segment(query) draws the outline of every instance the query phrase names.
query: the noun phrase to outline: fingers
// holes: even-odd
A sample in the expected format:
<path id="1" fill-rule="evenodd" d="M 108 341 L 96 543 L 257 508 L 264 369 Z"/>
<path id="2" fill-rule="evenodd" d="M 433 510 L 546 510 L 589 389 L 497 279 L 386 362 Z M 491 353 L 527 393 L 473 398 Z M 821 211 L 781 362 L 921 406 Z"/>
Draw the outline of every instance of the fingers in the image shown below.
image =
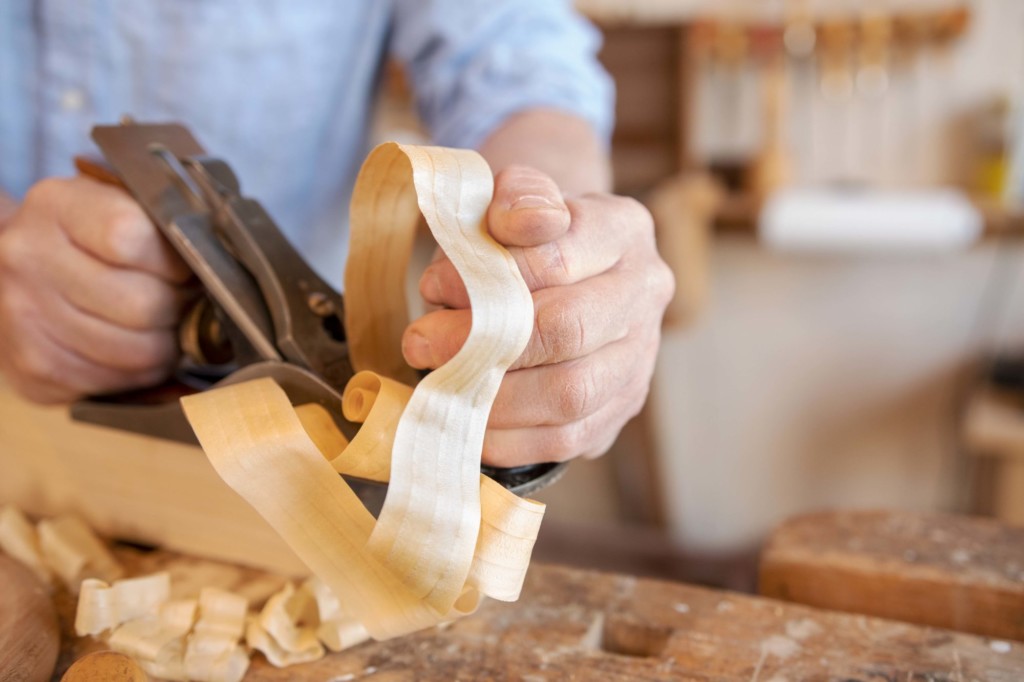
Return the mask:
<path id="1" fill-rule="evenodd" d="M 615 405 L 608 405 L 599 413 L 580 421 L 561 426 L 545 426 L 508 430 L 488 429 L 485 435 L 482 458 L 484 464 L 495 467 L 515 467 L 541 463 L 566 461 L 579 457 L 592 458 L 604 453 L 611 447 L 619 431 L 629 418 L 622 418 Z"/>
<path id="2" fill-rule="evenodd" d="M 568 200 L 571 221 L 569 229 L 555 240 L 527 247 L 510 247 L 509 252 L 515 259 L 531 291 L 579 282 L 608 270 L 617 264 L 632 250 L 652 245 L 649 214 L 634 200 L 614 196 L 594 195 L 580 200 Z M 428 303 L 453 308 L 468 308 L 469 302 L 465 287 L 450 261 L 442 255 L 425 270 L 420 281 L 420 293 Z"/>
<path id="3" fill-rule="evenodd" d="M 607 195 L 589 195 L 563 201 L 547 177 L 527 169 L 511 168 L 499 177 L 488 217 L 491 234 L 509 249 L 534 296 L 534 330 L 525 350 L 505 377 L 490 415 L 483 456 L 485 463 L 504 467 L 601 455 L 609 447 L 626 421 L 639 411 L 646 397 L 659 343 L 661 318 L 675 286 L 671 272 L 656 252 L 651 214 L 635 200 Z M 449 360 L 461 349 L 470 331 L 472 315 L 466 289 L 451 263 L 442 256 L 429 265 L 419 284 L 425 301 L 441 307 L 409 325 L 402 340 L 406 362 L 416 368 L 437 368 Z"/>
<path id="4" fill-rule="evenodd" d="M 161 367 L 131 372 L 120 371 L 93 363 L 61 345 L 36 325 L 25 325 L 22 338 L 32 342 L 12 344 L 11 337 L 0 336 L 0 368 L 18 392 L 30 400 L 45 404 L 58 404 L 70 402 L 83 396 L 119 391 L 157 383 L 168 376 L 169 368 Z"/>
<path id="5" fill-rule="evenodd" d="M 488 226 L 492 236 L 499 242 L 507 246 L 533 246 L 549 242 L 559 238 L 568 230 L 570 222 L 569 212 L 558 186 L 549 176 L 535 169 L 523 166 L 510 166 L 499 173 L 495 178 L 494 194 L 488 213 Z"/>
<path id="6" fill-rule="evenodd" d="M 584 357 L 561 363 L 512 371 L 506 374 L 491 410 L 488 426 L 494 429 L 511 429 L 542 425 L 561 425 L 589 417 L 606 404 L 617 401 L 622 393 L 631 389 L 633 384 L 642 381 L 645 367 L 640 366 L 641 359 L 630 344 L 616 341 Z"/>
<path id="7" fill-rule="evenodd" d="M 577 362 L 509 373 L 505 378 L 494 406 L 484 443 L 483 461 L 492 466 L 506 467 L 599 456 L 610 448 L 622 426 L 639 412 L 645 401 L 654 366 L 659 339 L 657 334 L 650 334 L 643 338 L 619 342 L 586 359 L 587 363 Z"/>
<path id="8" fill-rule="evenodd" d="M 498 467 L 513 467 L 539 463 L 567 461 L 578 457 L 591 458 L 599 456 L 610 448 L 622 427 L 626 422 L 638 413 L 643 403 L 642 399 L 638 401 L 616 401 L 604 404 L 596 413 L 582 419 L 562 425 L 544 425 L 514 429 L 488 429 L 485 435 L 482 460 L 487 465 Z M 641 396 L 646 397 L 646 390 Z"/>
<path id="9" fill-rule="evenodd" d="M 525 350 L 510 369 L 558 363 L 577 358 L 623 338 L 629 333 L 637 313 L 645 312 L 645 308 L 634 303 L 641 292 L 632 290 L 637 281 L 615 269 L 574 285 L 543 289 L 533 294 L 535 315 L 533 332 Z M 403 338 L 403 352 L 408 363 L 415 368 L 435 368 L 448 361 L 462 346 L 468 336 L 472 313 L 468 310 L 440 310 L 429 313 L 410 324 Z"/>
<path id="10" fill-rule="evenodd" d="M 146 272 L 111 267 L 89 256 L 73 245 L 56 249 L 39 263 L 57 292 L 80 311 L 131 330 L 168 329 L 175 327 L 185 307 L 197 294 L 192 287 L 172 285 L 167 281 Z"/>
<path id="11" fill-rule="evenodd" d="M 53 339 L 61 342 L 62 346 L 88 362 L 117 371 L 134 372 L 172 365 L 178 356 L 176 332 L 173 327 L 161 329 L 129 329 L 115 325 L 104 319 L 82 312 L 58 296 L 47 296 L 40 303 L 42 316 L 39 326 Z"/>
<path id="12" fill-rule="evenodd" d="M 171 283 L 185 283 L 191 276 L 191 271 L 162 236 L 139 205 L 124 190 L 86 178 L 81 177 L 70 179 L 50 179 L 40 182 L 32 189 L 25 202 L 40 202 L 49 206 L 56 221 L 74 244 L 101 261 L 115 267 L 145 272 Z"/>
<path id="13" fill-rule="evenodd" d="M 138 206 L 122 191 L 79 177 L 72 180 L 48 180 L 36 184 L 0 235 L 0 369 L 23 395 L 41 402 L 65 402 L 87 395 L 137 388 L 159 382 L 173 370 L 178 354 L 175 328 L 186 300 L 192 295 L 189 287 L 178 284 L 190 280 L 188 269 L 174 255 Z"/>
<path id="14" fill-rule="evenodd" d="M 440 310 L 428 313 L 409 325 L 403 334 L 402 343 L 402 351 L 407 364 L 416 369 L 435 369 L 455 355 L 468 337 L 471 321 L 471 313 L 467 310 Z"/>

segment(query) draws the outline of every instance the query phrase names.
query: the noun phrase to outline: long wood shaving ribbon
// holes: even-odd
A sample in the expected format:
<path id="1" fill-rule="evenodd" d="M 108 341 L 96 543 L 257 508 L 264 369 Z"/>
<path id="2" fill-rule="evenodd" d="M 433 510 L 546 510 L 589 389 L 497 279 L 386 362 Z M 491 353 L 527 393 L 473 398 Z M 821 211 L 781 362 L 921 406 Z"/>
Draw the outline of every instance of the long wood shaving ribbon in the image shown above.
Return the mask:
<path id="1" fill-rule="evenodd" d="M 374 149 L 358 177 L 351 206 L 350 257 L 346 272 L 346 326 L 352 361 L 359 372 L 346 388 L 342 407 L 347 418 L 364 424 L 349 444 L 323 410 L 312 405 L 293 408 L 282 389 L 266 378 L 184 398 L 184 410 L 214 468 L 226 482 L 255 508 L 338 598 L 342 615 L 378 640 L 401 635 L 474 611 L 482 594 L 505 600 L 517 600 L 543 513 L 543 504 L 519 498 L 480 474 L 480 456 L 489 412 L 505 372 L 526 346 L 533 324 L 532 298 L 514 260 L 487 232 L 485 219 L 494 183 L 487 163 L 473 151 L 389 144 Z M 473 310 L 470 337 L 456 356 L 414 386 L 416 374 L 403 360 L 400 341 L 406 324 L 405 279 L 416 227 L 421 215 L 466 284 Z M 383 509 L 376 521 L 337 472 L 390 482 Z"/>

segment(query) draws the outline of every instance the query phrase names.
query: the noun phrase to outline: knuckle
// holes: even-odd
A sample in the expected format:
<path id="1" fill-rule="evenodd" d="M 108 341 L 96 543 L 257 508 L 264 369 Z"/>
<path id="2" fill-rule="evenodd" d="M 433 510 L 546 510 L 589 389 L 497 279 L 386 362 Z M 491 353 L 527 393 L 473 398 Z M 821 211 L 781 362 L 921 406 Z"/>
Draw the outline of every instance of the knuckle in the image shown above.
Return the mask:
<path id="1" fill-rule="evenodd" d="M 144 329 L 156 327 L 167 317 L 168 299 L 162 292 L 154 287 L 141 285 L 126 290 L 122 302 L 122 315 L 126 325 L 136 329 Z"/>
<path id="2" fill-rule="evenodd" d="M 167 366 L 160 366 L 135 373 L 132 377 L 132 384 L 136 386 L 151 386 L 159 383 L 167 378 L 171 373 L 171 368 Z"/>
<path id="3" fill-rule="evenodd" d="M 573 458 L 586 449 L 586 444 L 590 436 L 588 427 L 585 422 L 577 421 L 558 427 L 554 432 L 551 443 L 552 449 L 551 456 L 558 461 L 563 461 Z"/>
<path id="4" fill-rule="evenodd" d="M 15 371 L 25 383 L 59 383 L 59 372 L 55 360 L 39 350 L 36 345 L 28 343 L 22 343 L 15 348 L 12 357 L 12 364 Z"/>
<path id="5" fill-rule="evenodd" d="M 582 455 L 585 459 L 595 459 L 600 457 L 609 452 L 615 444 L 617 442 L 621 427 L 621 424 L 617 428 L 611 429 L 606 433 L 604 437 L 596 441 L 595 445 Z"/>
<path id="6" fill-rule="evenodd" d="M 161 370 L 172 361 L 172 353 L 170 349 L 173 344 L 173 338 L 171 334 L 147 334 L 127 349 L 121 358 L 121 365 L 127 370 L 147 373 Z"/>
<path id="7" fill-rule="evenodd" d="M 627 224 L 643 234 L 653 236 L 654 232 L 654 220 L 652 215 L 646 206 L 638 200 L 632 197 L 620 197 L 615 198 L 622 205 L 623 215 L 627 217 Z"/>
<path id="8" fill-rule="evenodd" d="M 561 300 L 539 307 L 535 315 L 535 323 L 537 340 L 546 362 L 556 362 L 577 357 L 581 352 L 583 345 L 583 321 L 579 310 L 570 302 Z"/>
<path id="9" fill-rule="evenodd" d="M 578 363 L 565 370 L 564 380 L 561 384 L 558 396 L 558 408 L 562 417 L 568 420 L 577 420 L 589 415 L 593 412 L 600 392 L 596 372 L 591 363 Z"/>
<path id="10" fill-rule="evenodd" d="M 131 264 L 137 261 L 144 250 L 147 237 L 146 225 L 138 211 L 131 206 L 114 208 L 104 223 L 99 236 L 100 247 L 109 258 L 118 264 Z"/>
<path id="11" fill-rule="evenodd" d="M 523 250 L 524 256 L 527 263 L 527 269 L 534 281 L 530 283 L 536 288 L 561 285 L 571 283 L 575 280 L 574 274 L 578 268 L 577 260 L 570 250 L 565 247 L 561 240 L 556 240 Z"/>
<path id="12" fill-rule="evenodd" d="M 650 379 L 650 374 L 646 372 L 640 372 L 638 376 L 623 393 L 623 398 L 620 402 L 622 408 L 613 424 L 616 433 L 624 424 L 638 415 L 646 403 L 649 391 Z"/>
<path id="13" fill-rule="evenodd" d="M 674 274 L 670 267 L 658 257 L 654 266 L 650 269 L 649 282 L 649 287 L 653 292 L 657 301 L 665 307 L 675 294 L 676 283 Z"/>
<path id="14" fill-rule="evenodd" d="M 586 412 L 588 401 L 587 388 L 585 384 L 573 382 L 567 382 L 561 388 L 559 395 L 559 411 L 562 417 L 570 419 L 577 419 L 583 416 Z"/>
<path id="15" fill-rule="evenodd" d="M 30 187 L 26 193 L 24 202 L 27 206 L 36 207 L 46 207 L 51 206 L 57 197 L 66 190 L 69 180 L 62 178 L 46 178 L 39 181 Z"/>

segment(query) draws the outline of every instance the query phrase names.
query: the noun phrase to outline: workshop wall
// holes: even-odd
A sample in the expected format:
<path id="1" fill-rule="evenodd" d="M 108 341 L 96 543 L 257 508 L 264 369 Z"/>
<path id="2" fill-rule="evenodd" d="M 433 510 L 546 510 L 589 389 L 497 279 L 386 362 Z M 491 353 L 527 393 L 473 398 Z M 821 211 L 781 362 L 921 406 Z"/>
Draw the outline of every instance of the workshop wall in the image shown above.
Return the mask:
<path id="1" fill-rule="evenodd" d="M 995 265 L 996 245 L 987 245 L 963 254 L 862 257 L 772 255 L 744 237 L 717 241 L 712 256 L 712 295 L 704 317 L 692 329 L 666 334 L 652 399 L 670 525 L 677 540 L 690 547 L 726 552 L 758 542 L 771 527 L 793 513 L 824 507 L 950 508 L 962 490 L 966 465 L 956 446 L 957 407 L 982 353 L 1024 343 L 1024 278 L 1017 278 L 1003 300 L 992 300 L 986 289 Z M 1006 258 L 1013 273 L 1024 269 L 1024 249 L 1015 246 Z M 998 305 L 999 316 L 985 315 L 989 301 Z"/>
<path id="2" fill-rule="evenodd" d="M 1024 249 L 991 239 L 967 251 L 947 254 L 803 255 L 769 252 L 749 235 L 717 237 L 711 253 L 711 295 L 702 317 L 691 328 L 667 332 L 652 398 L 664 500 L 673 537 L 686 547 L 719 552 L 749 548 L 786 515 L 821 507 L 954 508 L 966 495 L 968 464 L 957 445 L 957 405 L 982 355 L 1024 343 L 1024 290 L 1017 274 L 1024 266 Z M 972 25 L 954 52 L 923 68 L 931 72 L 914 96 L 898 94 L 879 111 L 855 111 L 854 116 L 888 116 L 891 122 L 886 149 L 875 139 L 861 139 L 854 152 L 881 156 L 857 162 L 866 181 L 889 185 L 927 185 L 961 178 L 958 126 L 964 115 L 1000 95 L 1020 96 L 1024 75 L 1024 4 L 1011 0 L 979 0 L 972 4 Z M 818 167 L 803 172 L 828 175 L 827 165 L 848 155 L 850 141 L 839 135 L 814 137 Z M 711 153 L 710 112 L 696 111 L 696 155 Z M 927 105 L 911 114 L 915 102 Z"/>

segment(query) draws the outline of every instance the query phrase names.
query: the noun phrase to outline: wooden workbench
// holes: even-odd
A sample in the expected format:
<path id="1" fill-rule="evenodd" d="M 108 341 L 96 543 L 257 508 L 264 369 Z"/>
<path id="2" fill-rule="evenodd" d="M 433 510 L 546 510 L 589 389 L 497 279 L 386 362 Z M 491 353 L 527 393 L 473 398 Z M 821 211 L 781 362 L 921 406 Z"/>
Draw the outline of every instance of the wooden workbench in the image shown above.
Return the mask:
<path id="1" fill-rule="evenodd" d="M 450 625 L 389 642 L 369 643 L 309 664 L 278 671 L 256 654 L 246 681 L 346 682 L 351 679 L 375 682 L 477 680 L 602 680 L 740 680 L 744 682 L 859 681 L 1007 682 L 1024 679 L 1024 643 L 1002 641 L 854 615 L 836 613 L 759 598 L 672 583 L 537 564 L 531 570 L 522 599 L 513 605 L 488 600 L 477 614 Z M 121 549 L 120 555 L 132 573 L 168 568 L 174 576 L 185 562 L 200 568 L 205 583 L 244 589 L 267 577 L 253 570 L 182 559 L 169 553 Z M 78 657 L 99 647 L 95 642 L 70 636 L 74 600 L 65 595 L 57 599 L 64 632 L 63 648 L 55 679 Z"/>

